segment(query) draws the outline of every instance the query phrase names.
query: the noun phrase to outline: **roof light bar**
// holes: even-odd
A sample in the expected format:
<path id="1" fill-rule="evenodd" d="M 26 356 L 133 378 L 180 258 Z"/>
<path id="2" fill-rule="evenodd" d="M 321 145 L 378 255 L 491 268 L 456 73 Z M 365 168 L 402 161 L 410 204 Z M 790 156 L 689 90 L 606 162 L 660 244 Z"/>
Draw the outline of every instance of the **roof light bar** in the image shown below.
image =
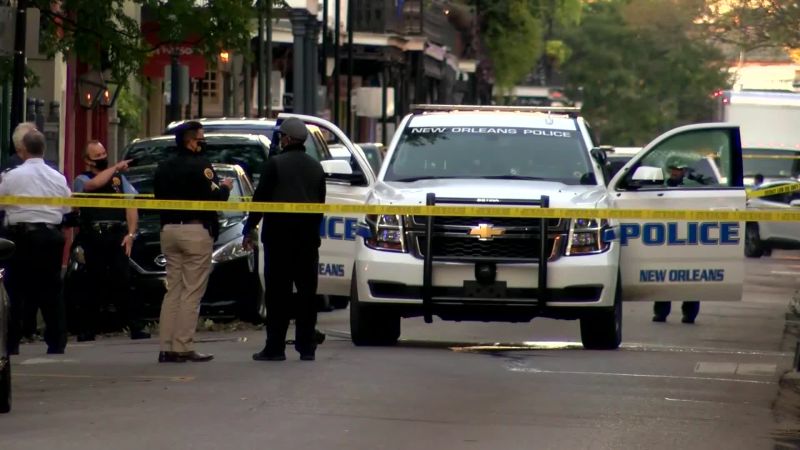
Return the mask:
<path id="1" fill-rule="evenodd" d="M 561 114 L 573 117 L 579 116 L 580 108 L 576 107 L 544 107 L 522 106 L 480 105 L 452 105 L 430 104 L 416 104 L 411 106 L 412 113 L 417 114 L 428 112 L 476 112 L 480 111 L 485 112 L 523 112 L 528 113 L 532 112 L 556 114 Z"/>

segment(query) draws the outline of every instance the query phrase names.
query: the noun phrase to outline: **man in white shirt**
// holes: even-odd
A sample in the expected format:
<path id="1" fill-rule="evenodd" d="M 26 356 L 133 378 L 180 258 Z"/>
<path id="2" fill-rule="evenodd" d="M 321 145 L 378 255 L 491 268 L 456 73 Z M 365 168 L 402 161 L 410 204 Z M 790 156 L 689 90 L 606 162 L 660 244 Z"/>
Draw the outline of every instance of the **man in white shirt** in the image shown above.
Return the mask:
<path id="1" fill-rule="evenodd" d="M 47 354 L 64 354 L 67 340 L 63 299 L 61 293 L 61 272 L 64 238 L 61 230 L 62 216 L 72 208 L 40 205 L 5 205 L 4 209 L 6 214 L 5 219 L 10 239 L 16 243 L 16 249 L 7 269 L 6 285 L 11 303 L 8 346 L 9 353 L 18 355 L 23 313 L 26 304 L 38 306 L 42 311 L 46 326 L 44 338 L 48 346 Z M 19 166 L 7 172 L 0 183 L 0 196 L 70 197 L 71 193 L 65 178 L 62 174 L 46 165 L 43 159 L 46 144 L 43 134 L 32 129 L 23 137 L 20 155 L 24 162 Z"/>

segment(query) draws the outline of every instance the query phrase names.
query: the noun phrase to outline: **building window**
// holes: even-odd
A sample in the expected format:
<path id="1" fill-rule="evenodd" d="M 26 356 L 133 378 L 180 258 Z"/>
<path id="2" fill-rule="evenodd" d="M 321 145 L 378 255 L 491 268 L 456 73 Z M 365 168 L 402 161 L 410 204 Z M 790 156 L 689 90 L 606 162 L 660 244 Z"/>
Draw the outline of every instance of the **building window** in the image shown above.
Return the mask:
<path id="1" fill-rule="evenodd" d="M 216 71 L 206 71 L 204 79 L 194 81 L 194 94 L 199 96 L 200 90 L 200 83 L 202 83 L 202 92 L 204 97 L 211 98 L 216 98 L 218 94 L 218 75 Z"/>

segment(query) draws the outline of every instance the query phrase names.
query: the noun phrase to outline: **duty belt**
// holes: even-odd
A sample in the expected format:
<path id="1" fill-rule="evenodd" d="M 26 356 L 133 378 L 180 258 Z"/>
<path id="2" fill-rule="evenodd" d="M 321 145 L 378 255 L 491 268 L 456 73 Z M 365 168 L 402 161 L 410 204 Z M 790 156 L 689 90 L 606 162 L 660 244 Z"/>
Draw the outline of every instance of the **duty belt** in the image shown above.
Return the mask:
<path id="1" fill-rule="evenodd" d="M 96 221 L 90 223 L 90 227 L 93 231 L 101 233 L 115 231 L 123 229 L 125 225 L 125 222 L 113 221 Z"/>
<path id="2" fill-rule="evenodd" d="M 61 226 L 55 224 L 36 222 L 23 222 L 15 224 L 9 225 L 9 229 L 13 231 L 20 232 L 28 232 L 40 230 L 45 229 L 55 230 L 57 231 L 61 230 Z"/>

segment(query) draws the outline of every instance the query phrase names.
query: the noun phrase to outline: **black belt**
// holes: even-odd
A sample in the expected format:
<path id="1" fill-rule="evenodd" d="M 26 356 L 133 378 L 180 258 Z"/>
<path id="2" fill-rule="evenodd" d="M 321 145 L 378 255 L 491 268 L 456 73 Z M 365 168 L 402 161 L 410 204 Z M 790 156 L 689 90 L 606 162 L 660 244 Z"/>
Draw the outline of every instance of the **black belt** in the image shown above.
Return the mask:
<path id="1" fill-rule="evenodd" d="M 99 233 L 126 230 L 126 223 L 117 221 L 96 221 L 90 223 L 89 226 L 92 230 Z"/>
<path id="2" fill-rule="evenodd" d="M 42 223 L 38 222 L 34 223 L 26 222 L 22 222 L 10 225 L 9 224 L 9 229 L 13 231 L 20 232 L 25 232 L 36 231 L 46 229 L 57 231 L 61 231 L 61 225 L 52 224 L 48 223 Z"/>

